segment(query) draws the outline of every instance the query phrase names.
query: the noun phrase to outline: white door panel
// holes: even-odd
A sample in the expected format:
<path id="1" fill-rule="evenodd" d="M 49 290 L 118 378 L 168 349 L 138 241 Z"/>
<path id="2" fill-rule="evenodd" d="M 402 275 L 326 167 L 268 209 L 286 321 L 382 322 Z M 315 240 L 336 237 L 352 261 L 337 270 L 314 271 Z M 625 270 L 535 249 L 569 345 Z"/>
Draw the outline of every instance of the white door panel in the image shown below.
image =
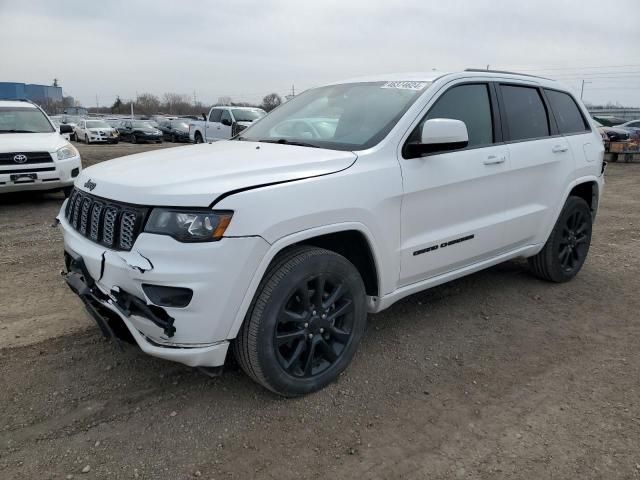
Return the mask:
<path id="1" fill-rule="evenodd" d="M 462 267 L 493 255 L 504 249 L 503 229 L 506 197 L 506 177 L 509 165 L 508 152 L 505 146 L 498 145 L 447 153 L 401 161 L 405 194 L 402 210 L 401 285 L 405 285 Z"/>
<path id="2" fill-rule="evenodd" d="M 554 216 L 564 190 L 563 186 L 569 183 L 574 169 L 573 157 L 566 138 L 561 136 L 508 144 L 510 163 L 509 173 L 506 179 L 508 186 L 509 207 L 506 212 L 507 220 L 505 236 L 514 247 L 541 242 L 545 240 L 541 235 L 548 230 L 548 226 L 555 221 Z"/>

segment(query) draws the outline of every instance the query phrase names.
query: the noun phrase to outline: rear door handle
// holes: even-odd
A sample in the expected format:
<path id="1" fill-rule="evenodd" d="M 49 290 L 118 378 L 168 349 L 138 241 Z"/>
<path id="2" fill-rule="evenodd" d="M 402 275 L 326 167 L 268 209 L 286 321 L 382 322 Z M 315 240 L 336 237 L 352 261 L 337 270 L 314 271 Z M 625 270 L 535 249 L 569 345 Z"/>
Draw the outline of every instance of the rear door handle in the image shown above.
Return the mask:
<path id="1" fill-rule="evenodd" d="M 506 156 L 501 156 L 491 155 L 487 157 L 487 159 L 483 162 L 485 166 L 486 165 L 495 165 L 503 163 L 506 161 Z"/>
<path id="2" fill-rule="evenodd" d="M 557 145 L 552 148 L 552 152 L 555 153 L 563 153 L 568 151 L 568 147 L 567 146 Z"/>

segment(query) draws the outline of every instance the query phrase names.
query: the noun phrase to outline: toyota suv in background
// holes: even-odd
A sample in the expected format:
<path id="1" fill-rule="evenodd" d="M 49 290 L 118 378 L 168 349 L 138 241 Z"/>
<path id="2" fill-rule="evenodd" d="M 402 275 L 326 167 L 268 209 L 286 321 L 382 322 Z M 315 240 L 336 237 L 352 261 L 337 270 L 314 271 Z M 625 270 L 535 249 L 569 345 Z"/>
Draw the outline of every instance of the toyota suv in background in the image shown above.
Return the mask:
<path id="1" fill-rule="evenodd" d="M 346 81 L 308 90 L 282 105 L 229 141 L 143 153 L 101 163 L 84 170 L 59 214 L 64 243 L 67 282 L 106 335 L 129 339 L 148 354 L 218 373 L 230 347 L 246 374 L 278 395 L 294 396 L 316 391 L 336 379 L 349 364 L 365 331 L 367 313 L 379 312 L 409 295 L 514 258 L 527 258 L 533 275 L 550 282 L 568 282 L 580 271 L 586 259 L 603 186 L 603 143 L 584 106 L 563 86 L 547 79 L 501 72 L 471 70 L 455 73 L 394 74 Z"/>
<path id="2" fill-rule="evenodd" d="M 200 121 L 191 121 L 189 125 L 189 132 L 190 142 L 197 143 L 211 142 L 230 138 L 246 128 L 252 123 L 266 115 L 266 112 L 262 109 L 250 107 L 237 107 L 220 106 L 211 108 L 208 115 L 203 114 L 204 120 Z"/>
<path id="3" fill-rule="evenodd" d="M 56 128 L 43 110 L 33 103 L 26 101 L 0 101 L 0 193 L 24 190 L 62 190 L 68 196 L 75 178 L 79 175 L 82 168 L 80 155 L 76 148 L 60 135 L 72 133 L 72 127 L 64 124 Z"/>

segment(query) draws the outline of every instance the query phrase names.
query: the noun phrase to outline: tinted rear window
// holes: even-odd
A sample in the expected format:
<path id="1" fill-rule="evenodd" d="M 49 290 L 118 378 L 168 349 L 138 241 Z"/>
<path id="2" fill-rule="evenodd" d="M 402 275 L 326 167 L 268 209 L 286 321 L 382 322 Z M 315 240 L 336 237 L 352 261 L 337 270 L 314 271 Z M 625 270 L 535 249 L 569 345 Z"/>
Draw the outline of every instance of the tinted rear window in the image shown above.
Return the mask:
<path id="1" fill-rule="evenodd" d="M 589 129 L 580 111 L 573 98 L 566 93 L 553 90 L 545 90 L 546 95 L 557 123 L 560 133 L 565 134 L 577 133 L 582 132 L 590 130 Z"/>
<path id="2" fill-rule="evenodd" d="M 504 107 L 509 133 L 510 140 L 521 140 L 545 137 L 549 135 L 549 125 L 546 110 L 540 94 L 536 88 L 520 86 L 506 85 L 502 85 L 501 88 Z"/>

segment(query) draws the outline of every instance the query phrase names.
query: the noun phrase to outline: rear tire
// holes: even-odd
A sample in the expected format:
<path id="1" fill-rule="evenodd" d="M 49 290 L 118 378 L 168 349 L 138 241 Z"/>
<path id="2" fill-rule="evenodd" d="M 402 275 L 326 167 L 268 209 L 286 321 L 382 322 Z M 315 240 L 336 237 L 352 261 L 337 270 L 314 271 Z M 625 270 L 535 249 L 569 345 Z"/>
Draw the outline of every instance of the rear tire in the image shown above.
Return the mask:
<path id="1" fill-rule="evenodd" d="M 586 259 L 591 241 L 592 229 L 592 213 L 586 201 L 580 197 L 570 196 L 565 204 L 553 229 L 543 249 L 536 255 L 528 259 L 530 268 L 535 276 L 547 281 L 559 283 L 571 280 L 581 269 Z"/>
<path id="2" fill-rule="evenodd" d="M 279 395 L 291 397 L 307 394 L 318 390 L 335 380 L 351 361 L 364 332 L 366 324 L 366 308 L 364 284 L 356 268 L 345 258 L 333 252 L 315 247 L 302 246 L 285 251 L 276 258 L 262 280 L 250 309 L 234 343 L 234 353 L 243 370 L 258 383 Z"/>
<path id="3" fill-rule="evenodd" d="M 131 140 L 130 140 L 132 144 L 136 144 L 137 143 L 137 139 L 135 135 L 136 134 L 132 134 L 131 136 Z"/>

